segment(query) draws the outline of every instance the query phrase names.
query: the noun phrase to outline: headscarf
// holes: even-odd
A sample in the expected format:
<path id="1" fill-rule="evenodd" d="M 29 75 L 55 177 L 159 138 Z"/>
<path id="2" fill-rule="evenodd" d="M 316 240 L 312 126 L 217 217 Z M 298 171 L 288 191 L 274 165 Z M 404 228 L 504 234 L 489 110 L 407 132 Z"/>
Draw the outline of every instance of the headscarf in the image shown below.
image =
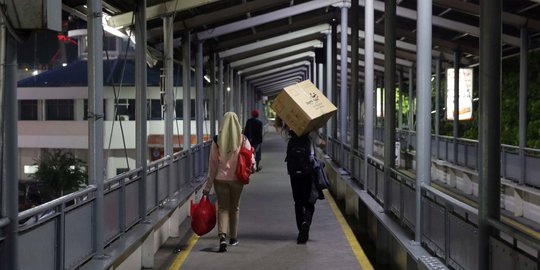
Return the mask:
<path id="1" fill-rule="evenodd" d="M 237 115 L 233 112 L 228 112 L 224 114 L 223 120 L 219 132 L 218 141 L 220 157 L 224 159 L 229 159 L 231 155 L 237 150 L 240 145 L 242 141 L 242 130 Z"/>

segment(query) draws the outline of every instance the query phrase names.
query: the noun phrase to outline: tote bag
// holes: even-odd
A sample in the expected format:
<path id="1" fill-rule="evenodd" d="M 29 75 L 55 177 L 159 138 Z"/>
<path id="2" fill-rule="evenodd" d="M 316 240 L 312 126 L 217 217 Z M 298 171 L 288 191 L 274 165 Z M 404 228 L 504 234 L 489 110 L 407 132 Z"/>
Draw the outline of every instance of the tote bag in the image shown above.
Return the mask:
<path id="1" fill-rule="evenodd" d="M 192 199 L 190 203 L 191 225 L 192 229 L 197 235 L 201 236 L 211 231 L 215 227 L 216 223 L 216 206 L 209 199 L 207 195 L 203 195 L 199 202 L 194 204 Z"/>

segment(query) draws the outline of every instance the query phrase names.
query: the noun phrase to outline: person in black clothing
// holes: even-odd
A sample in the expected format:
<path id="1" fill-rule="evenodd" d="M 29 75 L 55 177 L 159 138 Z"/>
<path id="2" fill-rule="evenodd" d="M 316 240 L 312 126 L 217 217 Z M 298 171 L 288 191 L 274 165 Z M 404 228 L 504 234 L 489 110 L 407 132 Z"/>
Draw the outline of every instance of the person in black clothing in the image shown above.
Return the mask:
<path id="1" fill-rule="evenodd" d="M 295 210 L 296 223 L 299 233 L 297 239 L 297 244 L 305 244 L 309 238 L 309 232 L 315 208 L 315 203 L 317 199 L 325 199 L 321 192 L 317 187 L 315 183 L 315 173 L 312 167 L 311 159 L 314 154 L 314 145 L 321 147 L 325 147 L 325 142 L 321 139 L 316 131 L 311 132 L 298 137 L 293 131 L 288 129 L 284 124 L 283 132 L 288 132 L 287 155 L 285 160 L 287 163 L 287 168 L 290 178 Z M 277 117 L 276 127 L 281 122 Z"/>
<path id="2" fill-rule="evenodd" d="M 263 139 L 263 123 L 258 118 L 259 114 L 258 110 L 254 110 L 251 112 L 252 118 L 248 119 L 245 125 L 244 131 L 244 135 L 248 138 L 251 145 L 255 150 L 256 171 L 260 171 L 262 168 L 260 164 L 261 156 L 261 146 Z"/>

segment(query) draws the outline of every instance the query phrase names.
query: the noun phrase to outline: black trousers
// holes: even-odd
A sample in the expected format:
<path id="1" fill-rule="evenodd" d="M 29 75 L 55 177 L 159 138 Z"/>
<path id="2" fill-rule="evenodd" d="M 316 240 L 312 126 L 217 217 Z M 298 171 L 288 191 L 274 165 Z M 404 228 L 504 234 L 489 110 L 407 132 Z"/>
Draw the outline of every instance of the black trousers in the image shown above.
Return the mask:
<path id="1" fill-rule="evenodd" d="M 300 175 L 290 176 L 291 186 L 295 205 L 295 209 L 296 221 L 298 229 L 300 230 L 301 224 L 304 222 L 311 224 L 315 208 L 315 204 L 308 201 L 311 195 L 312 184 L 313 178 L 309 173 L 305 175 Z"/>

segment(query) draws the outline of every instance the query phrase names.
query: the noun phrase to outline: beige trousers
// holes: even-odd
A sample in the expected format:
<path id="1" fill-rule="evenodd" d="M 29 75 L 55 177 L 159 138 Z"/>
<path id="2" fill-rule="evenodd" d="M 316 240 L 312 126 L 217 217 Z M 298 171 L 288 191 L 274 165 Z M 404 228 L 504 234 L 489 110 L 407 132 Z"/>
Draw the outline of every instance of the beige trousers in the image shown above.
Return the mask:
<path id="1" fill-rule="evenodd" d="M 233 181 L 217 180 L 214 181 L 214 188 L 216 193 L 218 208 L 218 236 L 226 235 L 229 231 L 230 238 L 237 239 L 237 232 L 239 216 L 239 206 L 241 193 L 243 189 L 243 184 L 239 181 Z"/>

